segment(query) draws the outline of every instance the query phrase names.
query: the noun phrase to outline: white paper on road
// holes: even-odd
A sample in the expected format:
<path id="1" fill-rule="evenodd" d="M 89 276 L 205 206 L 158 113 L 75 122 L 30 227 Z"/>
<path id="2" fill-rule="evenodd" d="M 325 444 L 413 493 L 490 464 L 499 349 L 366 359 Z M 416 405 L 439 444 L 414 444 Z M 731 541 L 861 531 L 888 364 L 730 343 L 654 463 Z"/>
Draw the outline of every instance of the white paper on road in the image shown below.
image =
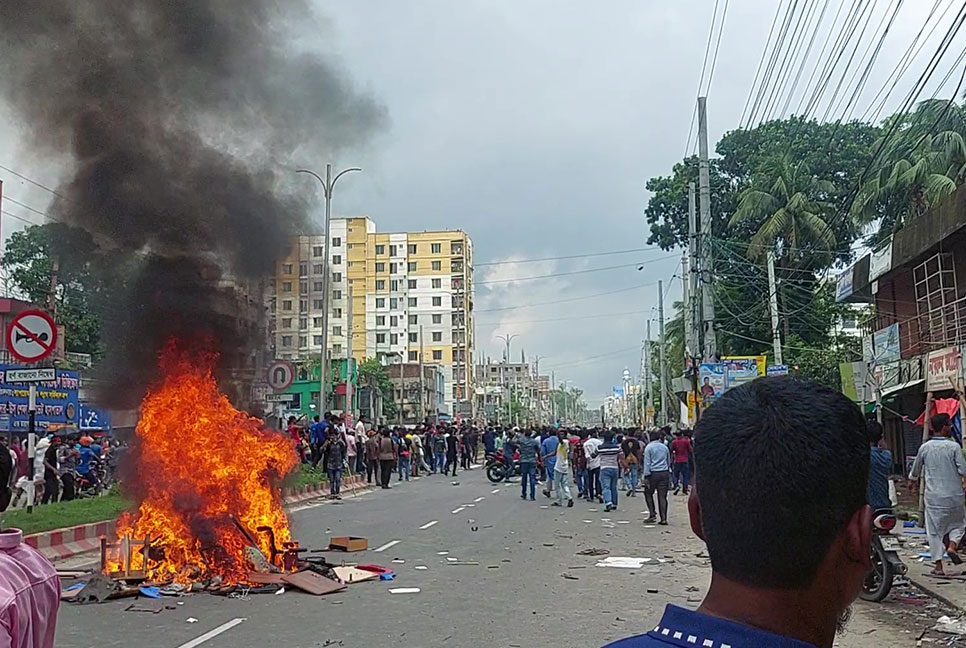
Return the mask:
<path id="1" fill-rule="evenodd" d="M 390 594 L 403 594 L 418 593 L 422 590 L 419 588 L 391 588 L 388 590 Z"/>
<path id="2" fill-rule="evenodd" d="M 645 564 L 652 561 L 652 558 L 644 557 L 608 557 L 597 562 L 595 566 L 600 567 L 608 567 L 632 569 L 636 569 L 640 568 Z"/>

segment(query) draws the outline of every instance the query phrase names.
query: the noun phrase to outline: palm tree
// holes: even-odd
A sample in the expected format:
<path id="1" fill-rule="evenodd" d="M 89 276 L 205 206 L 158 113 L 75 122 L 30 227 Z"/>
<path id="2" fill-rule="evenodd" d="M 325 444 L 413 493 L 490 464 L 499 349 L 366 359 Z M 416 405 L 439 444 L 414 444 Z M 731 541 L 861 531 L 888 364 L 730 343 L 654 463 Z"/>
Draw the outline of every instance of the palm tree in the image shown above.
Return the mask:
<path id="1" fill-rule="evenodd" d="M 747 256 L 754 260 L 760 260 L 771 250 L 784 257 L 801 256 L 804 249 L 832 250 L 837 240 L 828 219 L 832 207 L 826 198 L 836 189 L 832 182 L 814 177 L 804 163 L 793 164 L 787 156 L 781 156 L 767 162 L 759 179 L 740 194 L 738 206 L 729 224 L 733 227 L 745 225 L 755 230 Z"/>

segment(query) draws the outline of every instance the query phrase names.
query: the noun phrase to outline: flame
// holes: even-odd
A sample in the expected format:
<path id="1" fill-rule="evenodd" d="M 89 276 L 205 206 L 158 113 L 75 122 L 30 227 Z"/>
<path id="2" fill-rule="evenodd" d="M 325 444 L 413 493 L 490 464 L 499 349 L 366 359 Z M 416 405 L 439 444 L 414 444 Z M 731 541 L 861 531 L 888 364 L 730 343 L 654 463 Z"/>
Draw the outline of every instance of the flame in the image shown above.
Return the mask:
<path id="1" fill-rule="evenodd" d="M 216 355 L 190 353 L 169 342 L 161 355 L 162 381 L 148 392 L 141 404 L 139 421 L 136 430 L 136 471 L 131 488 L 139 494 L 139 507 L 118 519 L 117 539 L 129 534 L 134 540 L 149 536 L 153 550 L 146 569 L 152 579 L 185 582 L 219 576 L 227 583 L 245 582 L 249 567 L 244 548 L 250 545 L 231 518 L 235 518 L 259 544 L 264 555 L 269 556 L 270 543 L 266 534 L 256 531 L 261 525 L 273 528 L 278 546 L 292 539 L 277 482 L 298 463 L 292 442 L 278 433 L 263 429 L 263 422 L 234 408 L 217 386 L 212 370 Z M 138 553 L 130 567 L 140 569 L 143 561 Z M 120 565 L 112 561 L 107 571 L 116 571 Z"/>

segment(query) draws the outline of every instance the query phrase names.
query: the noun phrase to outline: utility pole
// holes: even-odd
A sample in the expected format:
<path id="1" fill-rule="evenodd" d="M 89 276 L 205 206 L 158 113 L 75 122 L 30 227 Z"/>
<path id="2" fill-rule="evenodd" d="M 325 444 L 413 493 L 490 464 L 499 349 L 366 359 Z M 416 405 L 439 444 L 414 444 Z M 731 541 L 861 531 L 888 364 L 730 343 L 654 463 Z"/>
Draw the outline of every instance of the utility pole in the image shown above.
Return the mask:
<path id="1" fill-rule="evenodd" d="M 346 365 L 345 388 L 345 404 L 344 413 L 351 418 L 352 406 L 352 383 L 353 349 L 352 296 L 352 288 L 350 282 L 347 292 L 348 299 L 347 306 L 347 344 Z"/>
<path id="2" fill-rule="evenodd" d="M 688 352 L 692 359 L 701 356 L 700 313 L 699 305 L 701 301 L 700 288 L 698 284 L 698 278 L 701 270 L 699 254 L 700 248 L 700 234 L 697 223 L 697 213 L 695 183 L 689 182 L 689 203 L 688 256 L 690 260 L 686 274 L 687 293 L 689 300 L 685 301 L 686 313 L 690 313 L 690 331 L 691 346 Z"/>
<path id="3" fill-rule="evenodd" d="M 421 324 L 419 328 L 419 411 L 420 413 L 418 423 L 422 423 L 425 419 L 424 393 L 425 389 L 424 382 L 424 371 L 423 348 L 423 327 Z"/>
<path id="4" fill-rule="evenodd" d="M 329 299 L 331 242 L 331 203 L 334 186 L 341 176 L 350 172 L 362 172 L 361 168 L 353 167 L 342 170 L 333 177 L 331 164 L 327 162 L 324 179 L 315 172 L 305 169 L 298 169 L 296 173 L 306 173 L 312 175 L 323 185 L 324 197 L 324 230 L 325 242 L 323 247 L 322 316 L 321 351 L 320 356 L 320 401 L 319 414 L 325 411 L 328 400 L 328 391 L 330 366 L 328 360 Z"/>
<path id="5" fill-rule="evenodd" d="M 779 318 L 777 294 L 774 260 L 774 252 L 770 249 L 767 254 L 767 265 L 769 292 L 769 302 L 775 363 L 779 365 L 783 364 L 781 338 L 779 330 Z"/>
<path id="6" fill-rule="evenodd" d="M 668 420 L 667 410 L 668 402 L 666 384 L 666 370 L 665 329 L 663 299 L 663 281 L 659 279 L 658 284 L 659 335 L 660 339 L 659 355 L 660 365 L 661 412 L 661 425 L 666 425 Z"/>
<path id="7" fill-rule="evenodd" d="M 698 97 L 699 149 L 699 173 L 701 254 L 700 271 L 702 290 L 702 326 L 704 337 L 704 357 L 709 362 L 715 362 L 717 354 L 714 304 L 712 288 L 713 268 L 709 161 L 706 102 L 706 97 Z"/>
<path id="8" fill-rule="evenodd" d="M 646 412 L 653 411 L 652 373 L 650 353 L 651 337 L 651 320 L 647 319 L 646 338 L 644 362 L 645 366 L 646 394 Z M 647 419 L 646 415 L 646 423 L 651 423 Z"/>
<path id="9" fill-rule="evenodd" d="M 686 370 L 689 365 L 694 349 L 693 341 L 691 336 L 692 332 L 693 313 L 690 307 L 691 303 L 691 298 L 689 281 L 689 277 L 691 266 L 689 255 L 687 252 L 683 255 L 682 262 L 682 290 L 684 329 L 684 365 Z"/>
<path id="10" fill-rule="evenodd" d="M 551 412 L 552 424 L 557 424 L 556 407 L 556 401 L 555 378 L 555 372 L 551 371 Z"/>

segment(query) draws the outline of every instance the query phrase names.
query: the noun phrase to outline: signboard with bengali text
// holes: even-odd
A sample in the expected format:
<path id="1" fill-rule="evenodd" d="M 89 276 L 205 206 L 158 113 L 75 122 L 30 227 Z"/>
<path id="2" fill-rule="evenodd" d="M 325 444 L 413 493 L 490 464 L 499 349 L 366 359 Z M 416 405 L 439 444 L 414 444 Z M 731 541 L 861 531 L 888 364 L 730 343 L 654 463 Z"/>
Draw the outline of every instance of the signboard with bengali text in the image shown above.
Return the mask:
<path id="1" fill-rule="evenodd" d="M 925 391 L 941 391 L 953 389 L 953 383 L 958 382 L 962 371 L 960 347 L 949 347 L 928 353 L 926 364 L 926 372 Z"/>
<path id="2" fill-rule="evenodd" d="M 77 371 L 57 369 L 55 380 L 35 383 L 37 394 L 36 428 L 39 433 L 66 427 L 78 427 L 80 422 L 80 408 L 78 396 L 79 377 Z M 27 433 L 29 417 L 28 410 L 29 388 L 28 383 L 18 382 L 8 382 L 7 372 L 22 370 L 26 368 L 18 365 L 0 365 L 0 415 L 10 415 L 10 431 Z"/>

